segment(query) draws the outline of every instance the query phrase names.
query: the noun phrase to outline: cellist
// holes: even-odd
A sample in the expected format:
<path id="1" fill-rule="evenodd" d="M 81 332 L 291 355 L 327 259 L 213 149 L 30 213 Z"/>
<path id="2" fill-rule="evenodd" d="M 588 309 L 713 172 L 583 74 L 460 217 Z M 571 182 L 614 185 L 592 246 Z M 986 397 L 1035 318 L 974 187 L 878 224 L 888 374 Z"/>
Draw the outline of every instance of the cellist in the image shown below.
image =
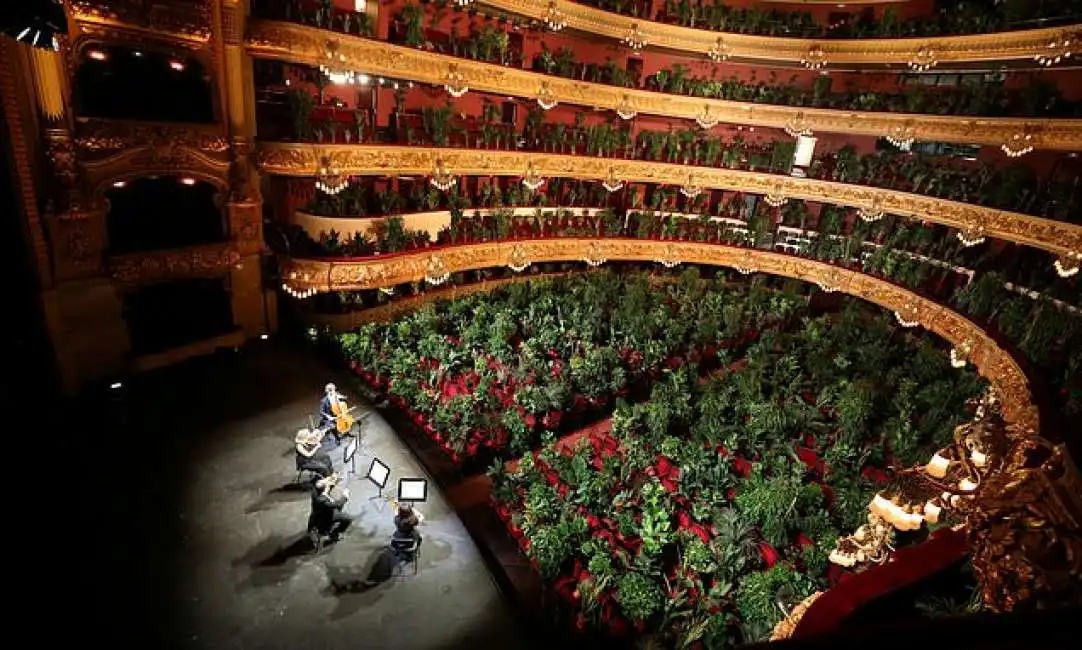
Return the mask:
<path id="1" fill-rule="evenodd" d="M 320 428 L 328 428 L 339 444 L 341 441 L 337 426 L 339 414 L 346 410 L 345 398 L 338 393 L 334 383 L 328 383 L 325 387 L 325 393 L 320 405 Z"/>

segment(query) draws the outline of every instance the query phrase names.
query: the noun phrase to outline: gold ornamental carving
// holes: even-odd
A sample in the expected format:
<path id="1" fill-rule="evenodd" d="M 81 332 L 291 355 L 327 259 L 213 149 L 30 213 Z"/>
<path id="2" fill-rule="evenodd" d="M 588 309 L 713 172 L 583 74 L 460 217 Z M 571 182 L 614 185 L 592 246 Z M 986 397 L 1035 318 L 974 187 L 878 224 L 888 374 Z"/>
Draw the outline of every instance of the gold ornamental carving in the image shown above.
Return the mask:
<path id="1" fill-rule="evenodd" d="M 242 256 L 232 241 L 182 249 L 137 253 L 110 257 L 107 262 L 109 276 L 119 284 L 134 285 L 156 282 L 169 279 L 200 277 L 215 277 L 227 272 L 241 260 Z"/>
<path id="2" fill-rule="evenodd" d="M 291 176 L 316 176 L 324 156 L 343 174 L 354 176 L 395 173 L 407 175 L 429 175 L 439 160 L 456 174 L 522 176 L 522 169 L 532 168 L 537 176 L 601 180 L 613 174 L 622 181 L 656 183 L 678 186 L 686 184 L 691 173 L 700 187 L 764 194 L 779 191 L 786 197 L 860 208 L 875 205 L 882 211 L 962 229 L 979 222 L 987 236 L 1035 247 L 1057 254 L 1082 251 L 1082 226 L 920 195 L 857 185 L 754 172 L 632 160 L 505 151 L 383 146 L 262 143 L 256 155 L 257 162 L 264 173 Z"/>
<path id="3" fill-rule="evenodd" d="M 808 129 L 814 132 L 848 133 L 883 137 L 901 125 L 912 125 L 913 137 L 919 140 L 999 146 L 1018 132 L 1037 129 L 1042 133 L 1040 148 L 1075 151 L 1082 150 L 1082 119 L 1053 120 L 905 114 L 779 106 L 697 98 L 572 80 L 503 66 L 462 59 L 360 37 L 335 34 L 343 66 L 357 72 L 443 86 L 450 68 L 469 81 L 469 89 L 534 100 L 542 83 L 546 83 L 553 102 L 694 120 L 706 111 L 719 122 L 784 129 L 802 112 Z M 249 23 L 248 49 L 253 56 L 319 67 L 324 60 L 328 31 L 276 21 L 254 20 Z"/>
<path id="4" fill-rule="evenodd" d="M 91 26 L 96 28 L 123 31 L 174 41 L 184 41 L 200 44 L 208 42 L 211 36 L 211 15 L 209 2 L 219 0 L 174 0 L 170 2 L 148 2 L 142 0 L 70 0 L 70 14 L 79 27 Z"/>
<path id="5" fill-rule="evenodd" d="M 443 270 L 450 274 L 505 265 L 509 249 L 517 244 L 533 262 L 578 262 L 592 256 L 614 261 L 653 262 L 667 252 L 676 252 L 684 263 L 716 266 L 753 268 L 757 271 L 798 279 L 811 283 L 832 282 L 840 286 L 840 290 L 892 311 L 916 305 L 921 316 L 920 325 L 957 346 L 968 343 L 972 350 L 968 359 L 1001 397 L 1005 418 L 1031 430 L 1039 430 L 1038 412 L 1032 401 L 1028 380 L 1017 362 L 983 330 L 960 314 L 888 281 L 819 261 L 763 250 L 702 243 L 613 239 L 560 238 L 520 241 L 513 244 L 496 242 L 442 248 L 439 254 Z M 283 279 L 296 290 L 335 291 L 364 290 L 422 281 L 428 272 L 431 250 L 383 258 L 378 257 L 361 260 L 322 260 L 285 258 L 281 260 Z"/>
<path id="6" fill-rule="evenodd" d="M 724 39 L 729 57 L 799 64 L 814 43 L 812 39 L 790 38 L 720 32 L 659 23 L 606 11 L 567 0 L 555 0 L 555 6 L 564 15 L 568 29 L 604 36 L 617 40 L 626 36 L 633 25 L 637 26 L 648 46 L 705 55 L 716 49 L 718 38 Z M 1064 27 L 984 34 L 941 37 L 935 39 L 936 58 L 939 65 L 955 63 L 1019 60 L 1033 60 Z M 843 39 L 815 41 L 831 64 L 889 64 L 905 66 L 914 55 L 913 39 L 883 38 L 879 39 Z M 480 4 L 511 14 L 516 14 L 542 21 L 551 3 L 547 0 L 478 0 Z M 1067 32 L 1079 30 L 1082 26 L 1066 27 Z"/>
<path id="7" fill-rule="evenodd" d="M 218 126 L 203 126 L 173 123 L 135 122 L 128 120 L 114 120 L 98 118 L 78 118 L 76 124 L 77 143 L 80 149 L 90 154 L 101 152 L 112 152 L 134 147 L 179 144 L 211 154 L 225 153 L 229 148 L 229 142 L 222 134 L 222 129 Z"/>

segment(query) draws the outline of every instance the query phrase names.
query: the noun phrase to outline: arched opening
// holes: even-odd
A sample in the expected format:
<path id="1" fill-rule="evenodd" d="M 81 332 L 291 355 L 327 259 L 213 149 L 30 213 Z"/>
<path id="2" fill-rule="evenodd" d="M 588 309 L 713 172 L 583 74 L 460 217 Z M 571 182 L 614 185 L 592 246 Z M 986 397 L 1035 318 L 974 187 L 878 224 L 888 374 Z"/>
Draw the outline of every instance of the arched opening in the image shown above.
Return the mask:
<path id="1" fill-rule="evenodd" d="M 92 46 L 84 51 L 82 61 L 75 75 L 74 90 L 75 107 L 78 116 L 174 122 L 213 122 L 214 114 L 210 77 L 198 61 L 169 53 L 116 46 Z"/>
<path id="2" fill-rule="evenodd" d="M 224 278 L 184 279 L 148 286 L 124 297 L 124 317 L 127 323 L 133 353 L 140 355 L 158 352 L 227 333 L 234 329 L 230 293 Z"/>
<path id="3" fill-rule="evenodd" d="M 108 247 L 110 254 L 116 254 L 183 247 L 217 242 L 225 239 L 226 231 L 217 188 L 206 182 L 184 176 L 157 176 L 117 182 L 106 192 L 109 205 L 107 217 Z"/>

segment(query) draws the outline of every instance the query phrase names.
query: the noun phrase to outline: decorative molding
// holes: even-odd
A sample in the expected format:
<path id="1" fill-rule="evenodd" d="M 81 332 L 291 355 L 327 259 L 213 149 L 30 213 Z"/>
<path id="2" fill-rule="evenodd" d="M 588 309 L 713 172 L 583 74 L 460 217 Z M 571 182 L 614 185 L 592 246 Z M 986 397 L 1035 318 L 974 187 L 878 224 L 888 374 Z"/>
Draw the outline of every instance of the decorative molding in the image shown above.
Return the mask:
<path id="1" fill-rule="evenodd" d="M 95 118 L 76 118 L 76 142 L 81 151 L 89 154 L 117 151 L 134 147 L 170 145 L 176 143 L 211 154 L 220 154 L 229 150 L 229 142 L 222 134 L 222 127 L 218 125 L 197 125 L 161 122 L 149 122 Z"/>
<path id="2" fill-rule="evenodd" d="M 107 261 L 108 274 L 114 281 L 123 285 L 147 284 L 169 279 L 200 277 L 214 277 L 226 273 L 243 258 L 234 241 L 218 243 L 181 249 L 136 253 L 109 257 Z"/>
<path id="3" fill-rule="evenodd" d="M 365 290 L 424 280 L 431 265 L 439 266 L 446 274 L 507 265 L 512 251 L 523 253 L 531 262 L 580 262 L 587 258 L 652 263 L 668 255 L 676 255 L 683 263 L 722 266 L 788 277 L 835 288 L 840 291 L 876 304 L 932 331 L 956 346 L 969 346 L 967 358 L 998 392 L 1009 420 L 1039 431 L 1037 408 L 1033 405 L 1027 378 L 1015 360 L 982 329 L 955 311 L 885 280 L 823 262 L 764 250 L 703 243 L 617 239 L 560 238 L 488 243 L 458 246 L 420 252 L 352 260 L 280 259 L 282 277 L 294 290 L 339 291 Z"/>
<path id="4" fill-rule="evenodd" d="M 878 206 L 883 211 L 961 229 L 982 229 L 986 236 L 1036 247 L 1058 254 L 1082 251 L 1082 226 L 920 195 L 871 187 L 754 172 L 632 160 L 503 151 L 355 145 L 331 145 L 262 143 L 256 160 L 264 173 L 292 176 L 315 176 L 324 157 L 345 175 L 382 175 L 390 173 L 421 175 L 432 174 L 438 159 L 453 175 L 487 175 L 522 176 L 530 164 L 537 176 L 603 180 L 613 174 L 620 181 L 657 183 L 680 186 L 686 183 L 692 174 L 699 186 L 759 194 L 780 193 L 789 198 L 809 200 L 852 207 Z"/>
<path id="5" fill-rule="evenodd" d="M 820 47 L 831 65 L 898 65 L 904 68 L 921 47 L 929 46 L 934 49 L 939 66 L 955 63 L 1033 60 L 1035 55 L 1047 49 L 1050 41 L 1062 33 L 1073 33 L 1082 30 L 1082 25 L 971 35 L 909 38 L 847 39 L 813 39 L 761 36 L 703 30 L 661 23 L 619 14 L 566 0 L 554 0 L 557 7 L 566 17 L 568 29 L 604 36 L 619 41 L 636 25 L 650 48 L 658 48 L 707 55 L 722 38 L 731 58 L 781 62 L 798 65 L 812 46 Z M 551 0 L 479 0 L 479 4 L 542 21 Z"/>
<path id="6" fill-rule="evenodd" d="M 142 0 L 71 0 L 68 4 L 71 17 L 82 30 L 88 27 L 104 30 L 123 31 L 170 41 L 182 41 L 200 45 L 207 43 L 211 36 L 211 19 L 209 2 L 217 0 L 207 0 L 159 2 L 149 2 Z"/>
<path id="7" fill-rule="evenodd" d="M 208 154 L 193 145 L 186 144 L 181 140 L 160 140 L 132 148 L 124 149 L 120 153 L 101 159 L 83 161 L 82 165 L 90 192 L 95 201 L 99 201 L 111 183 L 141 177 L 157 175 L 187 175 L 210 183 L 223 191 L 228 190 L 230 162 L 226 156 Z"/>
<path id="8" fill-rule="evenodd" d="M 461 84 L 475 90 L 535 100 L 543 84 L 555 102 L 694 120 L 706 111 L 719 122 L 784 129 L 800 114 L 811 131 L 859 134 L 881 137 L 901 129 L 917 140 L 999 146 L 1020 133 L 1033 134 L 1038 142 L 1035 148 L 1077 151 L 1082 149 L 1082 119 L 992 118 L 923 114 L 881 113 L 744 103 L 668 94 L 572 80 L 518 69 L 448 56 L 310 27 L 275 21 L 255 20 L 249 22 L 248 49 L 253 56 L 315 66 L 322 64 L 329 44 L 337 48 L 343 66 L 358 72 L 442 86 L 452 70 L 461 77 Z"/>

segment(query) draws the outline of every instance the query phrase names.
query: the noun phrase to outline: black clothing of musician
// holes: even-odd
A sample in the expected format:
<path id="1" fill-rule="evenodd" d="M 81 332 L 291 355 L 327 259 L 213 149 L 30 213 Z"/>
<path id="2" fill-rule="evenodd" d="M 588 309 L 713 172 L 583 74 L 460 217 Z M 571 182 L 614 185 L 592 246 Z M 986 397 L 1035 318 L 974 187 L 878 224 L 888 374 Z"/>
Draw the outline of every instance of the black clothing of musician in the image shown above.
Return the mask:
<path id="1" fill-rule="evenodd" d="M 320 429 L 328 429 L 337 444 L 341 444 L 341 437 L 337 430 L 337 419 L 333 412 L 331 397 L 328 395 L 322 398 L 320 406 Z"/>
<path id="2" fill-rule="evenodd" d="M 312 455 L 307 457 L 300 453 L 299 451 L 295 452 L 296 460 L 296 466 L 298 471 L 309 471 L 321 478 L 329 476 L 333 471 L 333 463 L 329 454 L 321 448 L 315 451 Z"/>
<path id="3" fill-rule="evenodd" d="M 344 496 L 334 499 L 328 494 L 318 490 L 312 497 L 312 509 L 308 524 L 309 530 L 315 530 L 336 540 L 352 523 L 352 518 L 342 511 L 347 500 Z"/>
<path id="4" fill-rule="evenodd" d="M 404 512 L 400 510 L 395 517 L 395 530 L 394 537 L 397 539 L 413 539 L 418 548 L 422 540 L 417 528 L 420 522 L 416 514 L 412 511 Z"/>

